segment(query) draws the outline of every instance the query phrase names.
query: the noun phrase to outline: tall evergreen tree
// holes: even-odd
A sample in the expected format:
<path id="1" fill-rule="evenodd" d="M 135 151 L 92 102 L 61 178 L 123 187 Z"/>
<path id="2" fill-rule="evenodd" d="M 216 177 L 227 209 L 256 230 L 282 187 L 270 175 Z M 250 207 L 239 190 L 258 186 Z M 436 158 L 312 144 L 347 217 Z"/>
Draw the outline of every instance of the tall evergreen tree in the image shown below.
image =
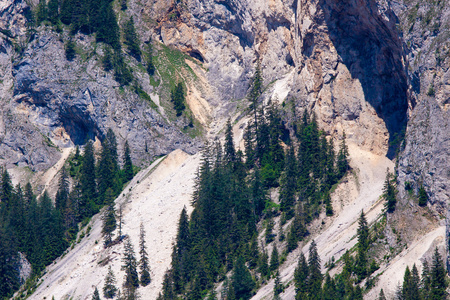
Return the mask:
<path id="1" fill-rule="evenodd" d="M 386 210 L 388 213 L 392 213 L 395 209 L 396 203 L 397 202 L 396 197 L 396 192 L 392 176 L 388 169 L 383 189 L 383 197 L 386 202 L 385 205 Z"/>
<path id="2" fill-rule="evenodd" d="M 171 100 L 173 103 L 175 111 L 177 116 L 181 116 L 182 113 L 186 107 L 185 106 L 185 96 L 182 83 L 180 81 L 173 90 L 172 88 L 171 95 Z"/>
<path id="3" fill-rule="evenodd" d="M 104 238 L 104 244 L 105 248 L 109 246 L 111 244 L 112 240 L 112 233 L 116 228 L 117 227 L 116 216 L 114 207 L 114 203 L 112 203 L 108 205 L 107 209 L 104 214 L 103 218 L 102 234 Z"/>
<path id="4" fill-rule="evenodd" d="M 319 255 L 317 250 L 317 246 L 314 240 L 311 243 L 309 250 L 308 266 L 309 272 L 308 280 L 307 281 L 308 285 L 309 299 L 321 299 L 321 289 L 323 276 L 321 272 L 321 263 Z"/>
<path id="5" fill-rule="evenodd" d="M 247 168 L 249 169 L 253 168 L 254 164 L 255 153 L 254 144 L 254 138 L 252 130 L 252 127 L 250 123 L 248 123 L 245 129 L 243 137 L 244 141 L 244 146 L 246 162 L 245 163 Z"/>
<path id="6" fill-rule="evenodd" d="M 127 239 L 124 245 L 124 254 L 122 260 L 123 261 L 122 270 L 125 271 L 125 280 L 123 284 L 124 290 L 127 290 L 127 294 L 132 292 L 139 287 L 139 281 L 137 269 L 137 262 L 135 256 L 134 250 L 132 245 L 130 239 Z"/>
<path id="7" fill-rule="evenodd" d="M 92 141 L 88 141 L 85 146 L 82 160 L 82 164 L 80 170 L 80 186 L 81 190 L 80 213 L 82 217 L 87 217 L 91 215 L 97 211 L 97 208 L 95 204 L 95 200 L 97 197 L 97 191 L 95 165 L 94 150 Z"/>
<path id="8" fill-rule="evenodd" d="M 386 300 L 386 299 L 383 289 L 381 289 L 379 295 L 378 300 Z"/>
<path id="9" fill-rule="evenodd" d="M 156 69 L 154 64 L 153 55 L 153 49 L 151 41 L 150 41 L 148 45 L 147 56 L 147 73 L 151 76 L 153 76 L 155 72 Z"/>
<path id="10" fill-rule="evenodd" d="M 133 17 L 132 17 L 127 21 L 125 22 L 123 30 L 124 38 L 124 42 L 127 47 L 127 48 L 131 55 L 135 57 L 138 60 L 140 60 L 141 53 L 139 40 L 135 27 Z"/>
<path id="11" fill-rule="evenodd" d="M 446 291 L 447 286 L 445 266 L 436 246 L 433 256 L 430 273 L 431 280 L 430 293 L 430 299 L 446 299 L 447 294 Z"/>
<path id="12" fill-rule="evenodd" d="M 9 227 L 8 221 L 0 214 L 0 297 L 4 299 L 8 298 L 19 286 L 19 260 L 15 237 L 13 235 L 13 231 Z"/>
<path id="13" fill-rule="evenodd" d="M 245 265 L 244 257 L 238 255 L 233 272 L 232 279 L 232 284 L 235 294 L 236 299 L 241 299 L 245 300 L 250 299 L 252 295 L 252 291 L 255 287 L 255 283 L 249 271 Z"/>
<path id="14" fill-rule="evenodd" d="M 278 270 L 279 264 L 279 257 L 278 250 L 275 243 L 274 243 L 272 252 L 270 262 L 270 271 L 272 272 L 276 272 L 274 271 Z"/>
<path id="15" fill-rule="evenodd" d="M 367 253 L 369 246 L 369 230 L 367 222 L 365 215 L 362 210 L 359 219 L 359 226 L 357 231 L 358 239 L 358 250 L 356 266 L 356 272 L 359 278 L 360 279 L 364 279 L 367 275 Z"/>
<path id="16" fill-rule="evenodd" d="M 67 205 L 67 201 L 69 196 L 69 189 L 68 174 L 67 170 L 64 166 L 61 168 L 61 172 L 59 182 L 59 187 L 55 197 L 55 206 L 63 215 L 64 213 Z"/>
<path id="17" fill-rule="evenodd" d="M 92 300 L 100 300 L 100 296 L 97 288 L 96 286 L 93 294 Z"/>
<path id="18" fill-rule="evenodd" d="M 337 159 L 337 166 L 339 177 L 342 177 L 347 171 L 349 167 L 348 158 L 349 154 L 348 152 L 348 148 L 346 142 L 346 135 L 344 131 Z"/>
<path id="19" fill-rule="evenodd" d="M 428 196 L 426 191 L 422 184 L 419 189 L 418 198 L 419 198 L 419 202 L 418 204 L 423 207 L 427 205 L 428 200 Z"/>
<path id="20" fill-rule="evenodd" d="M 124 165 L 123 170 L 125 182 L 129 181 L 133 178 L 134 174 L 133 172 L 133 168 L 128 141 L 125 142 L 124 151 L 124 159 L 123 157 Z"/>
<path id="21" fill-rule="evenodd" d="M 295 298 L 296 300 L 307 299 L 308 287 L 307 281 L 309 277 L 309 269 L 308 264 L 305 257 L 303 253 L 301 253 L 299 259 L 297 267 L 295 270 L 294 275 L 294 279 L 296 295 Z"/>
<path id="22" fill-rule="evenodd" d="M 59 0 L 49 0 L 48 3 L 48 20 L 54 25 L 56 25 L 59 21 Z"/>
<path id="23" fill-rule="evenodd" d="M 225 152 L 225 159 L 228 163 L 233 164 L 236 160 L 236 152 L 234 147 L 233 136 L 232 128 L 230 119 L 228 119 L 226 124 L 225 141 L 225 146 L 224 144 Z"/>
<path id="24" fill-rule="evenodd" d="M 140 258 L 139 262 L 140 270 L 140 282 L 142 286 L 147 286 L 150 282 L 151 281 L 150 270 L 148 259 L 147 249 L 146 245 L 145 236 L 145 230 L 143 224 L 144 223 L 141 223 L 140 228 L 140 241 L 139 245 L 140 249 L 139 254 L 140 252 Z"/>
<path id="25" fill-rule="evenodd" d="M 116 283 L 116 279 L 111 267 L 112 266 L 109 266 L 107 275 L 106 275 L 103 289 L 103 293 L 104 297 L 110 299 L 114 298 L 117 292 L 117 289 L 115 285 Z"/>

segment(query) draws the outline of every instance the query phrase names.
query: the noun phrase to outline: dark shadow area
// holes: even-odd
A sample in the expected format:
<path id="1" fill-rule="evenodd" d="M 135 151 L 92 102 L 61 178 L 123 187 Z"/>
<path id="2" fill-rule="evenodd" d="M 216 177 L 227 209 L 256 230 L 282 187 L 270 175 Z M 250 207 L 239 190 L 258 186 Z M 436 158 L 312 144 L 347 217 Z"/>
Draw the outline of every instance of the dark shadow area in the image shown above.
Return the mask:
<path id="1" fill-rule="evenodd" d="M 407 98 L 407 75 L 402 63 L 402 42 L 394 24 L 388 24 L 378 13 L 376 3 L 372 0 L 358 1 L 320 0 L 320 5 L 324 13 L 324 21 L 328 28 L 330 37 L 339 55 L 353 77 L 359 79 L 364 92 L 366 101 L 372 105 L 379 117 L 383 119 L 389 132 L 389 144 L 388 157 L 393 159 L 398 145 L 398 141 L 403 139 L 403 130 L 406 126 L 408 105 Z M 305 40 L 303 52 L 306 56 L 311 52 L 314 43 L 313 38 Z M 389 16 L 391 20 L 396 19 L 395 15 L 391 12 Z"/>

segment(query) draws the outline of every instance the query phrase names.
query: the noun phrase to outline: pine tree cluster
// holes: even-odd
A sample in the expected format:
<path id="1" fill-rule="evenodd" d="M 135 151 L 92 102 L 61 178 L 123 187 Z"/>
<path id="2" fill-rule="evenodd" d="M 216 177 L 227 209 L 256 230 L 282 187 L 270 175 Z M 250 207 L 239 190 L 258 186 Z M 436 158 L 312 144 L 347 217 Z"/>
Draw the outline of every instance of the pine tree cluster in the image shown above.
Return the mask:
<path id="1" fill-rule="evenodd" d="M 59 26 L 65 24 L 70 26 L 72 35 L 78 32 L 86 34 L 96 34 L 97 41 L 100 41 L 110 45 L 115 49 L 120 49 L 120 39 L 119 28 L 114 10 L 112 9 L 112 0 L 100 0 L 96 1 L 82 0 L 49 0 L 48 3 L 44 0 L 40 0 L 36 10 L 36 20 L 38 24 L 44 21 L 48 20 L 51 24 Z"/>
<path id="2" fill-rule="evenodd" d="M 332 211 L 329 193 L 332 185 L 338 182 L 348 169 L 348 153 L 344 138 L 341 145 L 341 158 L 335 155 L 334 146 L 318 128 L 314 115 L 310 116 L 305 112 L 295 136 L 283 140 L 287 131 L 283 124 L 280 110 L 272 103 L 267 108 L 258 110 L 253 121 L 245 130 L 245 155 L 239 150 L 235 151 L 231 121 L 227 122 L 224 145 L 217 141 L 204 147 L 202 164 L 198 172 L 193 200 L 194 210 L 189 220 L 185 208 L 181 214 L 178 226 L 178 233 L 172 256 L 172 267 L 164 277 L 163 292 L 158 299 L 173 299 L 180 295 L 187 295 L 187 299 L 199 299 L 214 297 L 214 293 L 209 293 L 216 282 L 226 279 L 226 299 L 248 299 L 253 295 L 256 279 L 266 280 L 271 276 L 276 276 L 280 260 L 275 238 L 273 218 L 282 212 L 285 221 L 294 218 L 287 233 L 288 245 L 287 252 L 294 250 L 300 240 L 308 234 L 306 224 L 317 216 L 324 205 Z M 259 233 L 257 228 L 264 224 L 266 231 L 265 245 L 273 244 L 270 260 L 264 245 L 258 245 L 257 237 Z M 273 203 L 268 196 L 268 189 L 280 186 L 280 205 Z M 284 151 L 283 141 L 290 146 Z M 226 275 L 229 271 L 233 271 L 230 279 Z M 281 282 L 277 288 L 277 294 L 282 288 Z M 338 169 L 339 164 L 346 167 Z M 317 280 L 322 275 L 316 274 Z"/>
<path id="3" fill-rule="evenodd" d="M 55 259 L 60 256 L 77 236 L 80 221 L 86 223 L 93 214 L 97 213 L 102 206 L 109 205 L 103 220 L 109 220 L 104 227 L 105 243 L 111 240 L 111 234 L 116 226 L 114 215 L 113 200 L 121 192 L 123 183 L 128 181 L 133 174 L 129 170 L 133 168 L 129 157 L 129 149 L 125 151 L 124 166 L 122 170 L 118 167 L 117 146 L 116 138 L 112 130 L 108 130 L 107 134 L 102 144 L 102 150 L 97 164 L 92 141 L 85 144 L 83 156 L 77 147 L 75 154 L 71 157 L 69 169 L 61 168 L 58 188 L 54 202 L 45 190 L 38 199 L 34 194 L 31 184 L 27 183 L 23 189 L 20 185 L 13 186 L 7 170 L 2 171 L 0 193 L 0 298 L 6 297 L 18 288 L 20 283 L 18 275 L 18 252 L 22 253 L 31 264 L 33 275 L 39 275 L 41 271 Z"/>

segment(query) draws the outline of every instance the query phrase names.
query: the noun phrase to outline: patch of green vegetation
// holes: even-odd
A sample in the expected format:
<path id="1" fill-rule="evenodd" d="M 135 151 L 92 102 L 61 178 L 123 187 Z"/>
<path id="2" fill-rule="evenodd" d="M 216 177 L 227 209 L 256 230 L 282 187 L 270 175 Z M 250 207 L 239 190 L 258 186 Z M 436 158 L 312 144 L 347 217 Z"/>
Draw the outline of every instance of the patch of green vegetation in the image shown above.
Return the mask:
<path id="1" fill-rule="evenodd" d="M 150 79 L 151 86 L 159 86 L 160 88 L 161 105 L 165 108 L 166 112 L 170 112 L 173 111 L 173 106 L 170 102 L 170 91 L 180 82 L 192 82 L 198 79 L 194 72 L 186 62 L 185 59 L 193 60 L 191 57 L 178 50 L 170 48 L 162 44 L 157 44 L 154 49 L 158 52 L 153 58 L 154 65 L 160 77 L 160 81 L 158 82 L 154 79 Z M 172 120 L 176 118 L 175 113 L 169 116 Z"/>
<path id="2" fill-rule="evenodd" d="M 157 111 L 158 111 L 158 107 L 153 101 L 149 95 L 140 87 L 142 86 L 136 85 L 134 88 L 136 93 L 137 93 L 140 98 L 145 100 L 149 102 L 151 108 Z"/>

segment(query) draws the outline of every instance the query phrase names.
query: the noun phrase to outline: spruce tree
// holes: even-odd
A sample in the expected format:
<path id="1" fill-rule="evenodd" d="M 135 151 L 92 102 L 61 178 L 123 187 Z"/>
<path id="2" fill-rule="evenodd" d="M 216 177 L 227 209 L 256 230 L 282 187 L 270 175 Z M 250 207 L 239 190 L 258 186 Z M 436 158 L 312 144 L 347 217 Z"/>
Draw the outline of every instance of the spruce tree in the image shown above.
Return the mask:
<path id="1" fill-rule="evenodd" d="M 46 20 L 48 15 L 47 4 L 45 0 L 39 0 L 39 2 L 37 6 L 36 15 L 36 20 L 38 25 L 42 22 Z"/>
<path id="2" fill-rule="evenodd" d="M 369 246 L 369 230 L 367 222 L 365 215 L 362 210 L 359 219 L 359 226 L 357 230 L 358 239 L 358 243 L 357 247 L 358 251 L 357 258 L 356 272 L 360 280 L 365 278 L 367 275 L 367 253 Z"/>
<path id="3" fill-rule="evenodd" d="M 383 289 L 381 289 L 379 295 L 378 300 L 386 300 L 386 299 Z"/>
<path id="4" fill-rule="evenodd" d="M 63 214 L 66 208 L 68 198 L 69 194 L 69 189 L 68 174 L 67 170 L 63 165 L 60 172 L 61 172 L 59 182 L 59 187 L 55 197 L 55 207 Z"/>
<path id="5" fill-rule="evenodd" d="M 299 259 L 298 264 L 295 270 L 294 275 L 294 281 L 296 294 L 295 299 L 299 300 L 303 299 L 307 299 L 308 288 L 308 284 L 307 282 L 309 275 L 309 268 L 305 257 L 303 253 L 301 253 Z"/>
<path id="6" fill-rule="evenodd" d="M 275 243 L 274 243 L 272 252 L 270 262 L 270 271 L 272 272 L 276 272 L 274 271 L 278 270 L 279 264 L 279 257 L 278 250 Z"/>
<path id="7" fill-rule="evenodd" d="M 171 100 L 173 103 L 175 111 L 177 116 L 181 116 L 181 115 L 185 109 L 185 96 L 182 83 L 180 81 L 173 90 L 172 88 L 171 95 Z"/>
<path id="8" fill-rule="evenodd" d="M 139 281 L 137 269 L 137 264 L 133 247 L 131 243 L 130 239 L 127 239 L 124 245 L 124 254 L 122 260 L 123 264 L 121 268 L 125 273 L 125 280 L 123 284 L 124 291 L 126 289 L 126 294 L 132 294 L 135 290 L 135 289 L 139 287 Z"/>
<path id="9" fill-rule="evenodd" d="M 54 25 L 56 25 L 59 21 L 59 0 L 49 0 L 48 3 L 48 20 Z"/>
<path id="10" fill-rule="evenodd" d="M 104 214 L 103 218 L 102 235 L 104 238 L 104 244 L 105 248 L 109 246 L 111 244 L 112 240 L 112 233 L 116 228 L 117 227 L 116 216 L 114 207 L 114 203 L 111 203 L 108 207 Z"/>
<path id="11" fill-rule="evenodd" d="M 321 295 L 321 291 L 322 281 L 323 276 L 321 272 L 321 263 L 319 255 L 317 251 L 317 246 L 314 240 L 311 243 L 309 250 L 308 266 L 309 274 L 307 282 L 308 284 L 309 299 L 320 299 Z"/>
<path id="12" fill-rule="evenodd" d="M 346 135 L 344 131 L 342 141 L 340 147 L 337 158 L 337 166 L 338 176 L 339 178 L 345 175 L 345 174 L 349 168 L 348 157 L 349 156 L 348 149 L 346 142 Z"/>
<path id="13" fill-rule="evenodd" d="M 75 57 L 76 55 L 75 46 L 75 42 L 71 39 L 69 39 L 65 45 L 65 54 L 66 58 L 68 61 L 72 61 Z"/>
<path id="14" fill-rule="evenodd" d="M 139 44 L 140 44 L 139 40 L 135 27 L 133 17 L 132 17 L 127 21 L 125 22 L 123 30 L 124 38 L 124 42 L 127 47 L 127 48 L 131 55 L 135 57 L 138 60 L 140 60 L 141 52 Z"/>
<path id="15" fill-rule="evenodd" d="M 154 64 L 153 57 L 153 48 L 151 42 L 151 40 L 148 45 L 147 56 L 147 73 L 151 76 L 153 76 L 155 72 L 156 69 Z"/>
<path id="16" fill-rule="evenodd" d="M 9 227 L 8 221 L 3 215 L 3 211 L 0 211 L 0 298 L 5 299 L 9 298 L 12 294 L 19 286 L 20 282 L 19 275 L 19 259 L 17 247 L 15 237 L 14 239 L 12 228 Z"/>
<path id="17" fill-rule="evenodd" d="M 418 198 L 419 198 L 419 202 L 418 204 L 423 207 L 427 205 L 428 200 L 428 196 L 426 191 L 422 184 L 419 189 Z"/>
<path id="18" fill-rule="evenodd" d="M 268 261 L 268 255 L 266 251 L 264 250 L 260 256 L 259 261 L 259 263 L 258 270 L 261 275 L 261 277 L 266 278 L 268 277 L 270 273 Z"/>
<path id="19" fill-rule="evenodd" d="M 392 174 L 391 174 L 388 169 L 383 189 L 383 197 L 386 202 L 385 205 L 386 210 L 388 213 L 392 213 L 395 209 L 396 204 L 397 200 L 396 199 L 396 193 Z"/>
<path id="20" fill-rule="evenodd" d="M 433 256 L 430 273 L 431 277 L 430 293 L 430 299 L 446 299 L 447 294 L 446 291 L 447 286 L 445 266 L 436 246 Z"/>
<path id="21" fill-rule="evenodd" d="M 104 71 L 108 72 L 112 70 L 114 68 L 113 59 L 113 53 L 110 46 L 105 44 L 103 50 L 104 48 L 104 54 L 102 60 L 102 64 Z"/>
<path id="22" fill-rule="evenodd" d="M 147 286 L 150 282 L 151 281 L 150 270 L 148 259 L 147 249 L 145 239 L 145 232 L 144 228 L 143 223 L 141 223 L 140 228 L 140 241 L 139 245 L 140 249 L 139 254 L 140 252 L 140 258 L 139 262 L 140 270 L 140 282 L 142 286 Z"/>
<path id="23" fill-rule="evenodd" d="M 244 146 L 246 162 L 245 163 L 245 164 L 248 170 L 254 167 L 254 139 L 252 129 L 252 127 L 250 123 L 248 123 L 245 129 L 243 137 L 244 141 Z"/>
<path id="24" fill-rule="evenodd" d="M 100 300 L 100 296 L 97 288 L 96 286 L 93 294 L 92 300 Z"/>
<path id="25" fill-rule="evenodd" d="M 80 171 L 80 185 L 81 191 L 80 212 L 82 218 L 87 217 L 97 212 L 97 208 L 94 202 L 97 196 L 96 175 L 95 169 L 95 165 L 94 150 L 92 141 L 88 141 L 85 146 Z"/>
<path id="26" fill-rule="evenodd" d="M 275 275 L 274 286 L 274 294 L 275 298 L 280 295 L 283 291 L 283 287 L 281 283 L 280 275 L 278 269 Z"/>
<path id="27" fill-rule="evenodd" d="M 225 141 L 224 147 L 225 153 L 225 159 L 229 164 L 233 164 L 236 160 L 236 152 L 234 147 L 233 136 L 232 128 L 230 119 L 228 119 L 226 124 Z"/>
<path id="28" fill-rule="evenodd" d="M 116 279 L 111 267 L 112 266 L 109 266 L 107 275 L 106 275 L 103 289 L 103 293 L 104 297 L 110 299 L 114 298 L 117 292 L 117 289 L 115 285 L 116 283 Z"/>
<path id="29" fill-rule="evenodd" d="M 232 284 L 234 291 L 236 299 L 241 299 L 245 300 L 250 299 L 252 295 L 252 291 L 255 287 L 255 283 L 249 271 L 245 265 L 244 259 L 241 255 L 237 258 L 233 272 L 232 279 Z"/>
<path id="30" fill-rule="evenodd" d="M 133 171 L 133 167 L 131 158 L 129 145 L 127 141 L 125 142 L 124 151 L 124 159 L 123 157 L 124 165 L 123 169 L 124 177 L 124 182 L 130 181 L 133 177 L 134 175 Z"/>

